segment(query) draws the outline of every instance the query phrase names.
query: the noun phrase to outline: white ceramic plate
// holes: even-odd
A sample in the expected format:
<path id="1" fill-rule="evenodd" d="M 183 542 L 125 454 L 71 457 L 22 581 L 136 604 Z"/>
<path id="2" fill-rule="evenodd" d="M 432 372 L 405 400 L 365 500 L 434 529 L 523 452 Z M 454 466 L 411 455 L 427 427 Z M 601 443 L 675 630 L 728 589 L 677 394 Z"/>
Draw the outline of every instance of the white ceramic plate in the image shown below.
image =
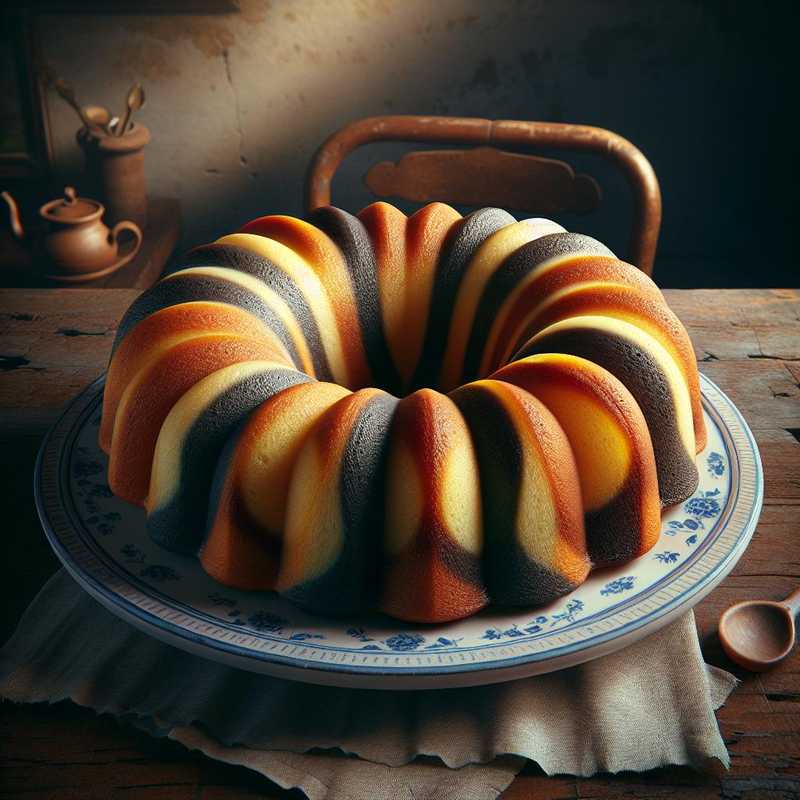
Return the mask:
<path id="1" fill-rule="evenodd" d="M 401 689 L 465 686 L 504 681 L 563 668 L 612 652 L 662 627 L 705 597 L 736 564 L 753 534 L 762 503 L 764 478 L 752 433 L 732 403 L 709 379 L 701 378 L 709 442 L 698 459 L 701 481 L 695 496 L 664 513 L 660 540 L 648 554 L 619 568 L 595 571 L 576 591 L 547 606 L 529 610 L 490 609 L 468 619 L 440 626 L 406 625 L 376 614 L 345 622 L 309 615 L 272 593 L 246 593 L 225 588 L 206 575 L 195 558 L 172 554 L 148 540 L 143 512 L 112 496 L 106 482 L 106 458 L 97 444 L 103 379 L 90 386 L 70 405 L 44 441 L 34 474 L 37 506 L 48 539 L 62 562 L 83 588 L 114 613 L 153 636 L 194 653 L 244 669 L 314 683 L 354 687 Z"/>

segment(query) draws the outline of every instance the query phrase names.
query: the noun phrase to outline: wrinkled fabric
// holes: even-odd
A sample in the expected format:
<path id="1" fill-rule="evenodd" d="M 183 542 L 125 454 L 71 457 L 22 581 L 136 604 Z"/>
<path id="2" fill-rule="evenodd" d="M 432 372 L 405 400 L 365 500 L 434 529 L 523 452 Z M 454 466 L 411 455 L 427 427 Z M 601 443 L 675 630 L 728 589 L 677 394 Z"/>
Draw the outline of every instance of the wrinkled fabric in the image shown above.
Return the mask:
<path id="1" fill-rule="evenodd" d="M 502 684 L 469 688 L 407 692 L 320 687 L 246 672 L 186 653 L 143 634 L 103 609 L 62 570 L 48 582 L 23 616 L 15 634 L 0 653 L 0 695 L 15 702 L 57 702 L 67 698 L 101 712 L 130 716 L 153 734 L 167 736 L 220 761 L 249 766 L 286 788 L 297 787 L 313 800 L 405 797 L 491 799 L 504 790 L 529 758 L 548 772 L 587 776 L 596 772 L 641 771 L 673 763 L 705 768 L 711 759 L 730 765 L 714 713 L 735 686 L 735 677 L 703 662 L 692 612 L 630 647 L 571 669 Z"/>

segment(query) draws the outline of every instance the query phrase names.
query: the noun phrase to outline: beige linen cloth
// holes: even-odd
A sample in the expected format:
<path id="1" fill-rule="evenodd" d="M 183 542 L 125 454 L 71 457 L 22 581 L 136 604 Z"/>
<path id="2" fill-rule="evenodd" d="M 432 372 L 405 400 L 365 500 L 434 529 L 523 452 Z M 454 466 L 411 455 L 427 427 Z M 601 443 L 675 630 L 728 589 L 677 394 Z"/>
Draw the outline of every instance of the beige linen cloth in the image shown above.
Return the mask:
<path id="1" fill-rule="evenodd" d="M 62 569 L 47 583 L 25 614 L 15 634 L 0 653 L 0 695 L 15 702 L 56 702 L 67 698 L 101 712 L 124 716 L 154 734 L 170 737 L 213 758 L 255 769 L 285 788 L 297 787 L 312 800 L 490 799 L 504 790 L 529 758 L 549 773 L 590 775 L 597 771 L 645 770 L 667 764 L 689 764 L 702 769 L 714 758 L 726 766 L 730 763 L 713 714 L 737 683 L 732 675 L 704 663 L 691 611 L 663 630 L 617 653 L 559 672 L 508 683 L 464 689 L 410 692 L 326 688 L 256 675 L 200 658 L 156 641 L 113 616 L 80 589 Z"/>

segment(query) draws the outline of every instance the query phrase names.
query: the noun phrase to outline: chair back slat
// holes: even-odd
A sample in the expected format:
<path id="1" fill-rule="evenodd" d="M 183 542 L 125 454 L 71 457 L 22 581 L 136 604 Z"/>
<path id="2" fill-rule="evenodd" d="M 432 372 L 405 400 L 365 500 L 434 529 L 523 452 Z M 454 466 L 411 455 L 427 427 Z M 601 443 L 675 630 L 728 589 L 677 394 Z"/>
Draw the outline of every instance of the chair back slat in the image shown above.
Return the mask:
<path id="1" fill-rule="evenodd" d="M 601 202 L 600 187 L 590 175 L 576 173 L 570 165 L 562 161 L 525 154 L 505 152 L 490 146 L 461 150 L 414 151 L 406 154 L 396 163 L 385 161 L 374 165 L 365 176 L 366 186 L 378 197 L 393 197 L 421 203 L 439 201 L 474 207 L 491 206 L 536 214 L 556 214 L 565 212 L 586 213 L 596 210 Z"/>

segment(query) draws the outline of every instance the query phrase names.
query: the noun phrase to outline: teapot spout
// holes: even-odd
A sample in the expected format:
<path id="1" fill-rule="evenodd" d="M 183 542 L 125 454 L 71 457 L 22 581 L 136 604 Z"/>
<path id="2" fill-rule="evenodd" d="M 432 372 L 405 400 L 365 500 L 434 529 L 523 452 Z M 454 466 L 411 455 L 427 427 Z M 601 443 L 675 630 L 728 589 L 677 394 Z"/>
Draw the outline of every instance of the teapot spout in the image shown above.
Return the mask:
<path id="1" fill-rule="evenodd" d="M 2 191 L 0 195 L 6 203 L 8 207 L 9 219 L 11 229 L 15 237 L 20 240 L 23 240 L 25 236 L 20 217 L 18 205 L 10 193 L 6 191 Z"/>

